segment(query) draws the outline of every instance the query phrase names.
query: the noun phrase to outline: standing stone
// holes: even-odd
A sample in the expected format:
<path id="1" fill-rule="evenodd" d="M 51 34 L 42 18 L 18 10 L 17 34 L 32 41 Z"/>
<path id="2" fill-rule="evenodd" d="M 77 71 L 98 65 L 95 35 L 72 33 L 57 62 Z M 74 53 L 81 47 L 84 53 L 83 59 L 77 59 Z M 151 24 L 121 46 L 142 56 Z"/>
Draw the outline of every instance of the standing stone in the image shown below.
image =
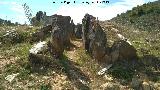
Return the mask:
<path id="1" fill-rule="evenodd" d="M 82 34 L 83 38 L 82 36 L 84 46 L 86 51 L 95 59 L 99 61 L 100 60 L 105 56 L 106 52 L 106 36 L 104 32 L 98 22 L 97 20 L 96 22 L 96 18 L 91 15 L 87 14 L 84 17 L 82 22 L 83 22 L 82 28 L 83 36 Z"/>
<path id="2" fill-rule="evenodd" d="M 89 37 L 89 33 L 91 30 L 90 31 L 91 26 L 90 21 L 92 20 L 90 19 L 94 17 L 88 14 L 86 14 L 83 19 L 82 22 L 82 33 L 83 31 L 82 37 L 85 50 L 89 53 L 89 46 L 90 42 Z"/>
<path id="3" fill-rule="evenodd" d="M 90 48 L 89 49 L 95 59 L 100 60 L 105 56 L 106 52 L 106 36 L 101 27 L 98 23 L 97 24 L 93 30 L 95 30 L 91 33 L 93 34 L 89 34 L 94 36 L 92 37 L 93 36 L 89 36 L 90 41 L 91 39 L 90 44 Z"/>
<path id="4" fill-rule="evenodd" d="M 62 36 L 63 31 L 61 27 L 57 26 L 55 26 L 52 31 L 51 36 L 51 40 L 49 46 L 50 44 L 49 48 L 50 46 L 51 53 L 53 57 L 57 58 L 61 56 L 63 54 L 64 48 L 63 35 Z"/>
<path id="5" fill-rule="evenodd" d="M 71 18 L 70 16 L 55 15 L 53 15 L 53 16 L 53 20 L 52 27 L 54 28 L 56 26 L 60 27 L 62 31 L 61 33 L 61 37 L 62 35 L 64 45 L 67 47 L 70 45 L 70 39 L 71 27 L 70 29 L 71 25 L 71 22 L 70 24 Z"/>
<path id="6" fill-rule="evenodd" d="M 75 29 L 76 25 L 74 23 L 72 19 L 71 21 L 70 30 L 69 34 L 71 39 L 75 39 L 76 35 L 75 37 Z"/>
<path id="7" fill-rule="evenodd" d="M 75 37 L 79 39 L 83 38 L 82 37 L 82 24 L 77 24 L 75 27 Z"/>

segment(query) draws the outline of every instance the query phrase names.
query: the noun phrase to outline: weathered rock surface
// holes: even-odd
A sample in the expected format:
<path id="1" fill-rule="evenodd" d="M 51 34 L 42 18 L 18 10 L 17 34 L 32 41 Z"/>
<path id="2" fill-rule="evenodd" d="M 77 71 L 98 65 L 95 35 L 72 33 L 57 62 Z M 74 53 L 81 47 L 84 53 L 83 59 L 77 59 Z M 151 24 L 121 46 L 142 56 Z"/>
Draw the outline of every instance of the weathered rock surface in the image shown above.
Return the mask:
<path id="1" fill-rule="evenodd" d="M 131 87 L 137 90 L 139 90 L 140 89 L 141 81 L 137 76 L 134 76 L 132 79 L 131 83 Z"/>
<path id="2" fill-rule="evenodd" d="M 54 28 L 56 26 L 60 27 L 62 31 L 63 32 L 59 34 L 63 37 L 63 42 L 66 47 L 69 45 L 70 45 L 70 41 L 71 37 L 70 36 L 73 31 L 72 27 L 73 29 L 72 24 L 74 23 L 70 23 L 71 21 L 71 17 L 69 16 L 55 15 L 53 15 L 53 19 L 52 28 Z"/>
<path id="3" fill-rule="evenodd" d="M 160 83 L 155 83 L 154 85 L 154 89 L 156 90 L 160 90 Z"/>
<path id="4" fill-rule="evenodd" d="M 146 82 L 143 82 L 142 85 L 142 89 L 145 90 L 152 90 L 150 84 Z"/>
<path id="5" fill-rule="evenodd" d="M 82 36 L 84 46 L 86 51 L 95 59 L 98 60 L 100 60 L 105 56 L 106 52 L 106 36 L 100 25 L 99 25 L 97 20 L 96 22 L 96 18 L 91 15 L 87 14 L 86 14 L 83 19 L 82 22 L 83 22 L 82 26 L 83 38 Z"/>
<path id="6" fill-rule="evenodd" d="M 72 21 L 70 16 L 54 15 L 53 14 L 52 27 L 51 37 L 50 44 L 50 51 L 53 57 L 57 58 L 61 56 L 62 55 L 65 48 L 69 48 L 70 46 L 70 40 L 73 36 L 74 32 L 74 26 L 73 19 Z"/>
<path id="7" fill-rule="evenodd" d="M 50 25 L 46 26 L 45 26 L 42 28 L 33 33 L 32 36 L 31 42 L 43 41 L 46 37 L 50 35 L 50 33 L 52 30 L 52 26 Z"/>
<path id="8" fill-rule="evenodd" d="M 82 39 L 83 39 L 83 44 L 84 44 L 84 47 L 87 52 L 91 52 L 89 51 L 90 39 L 89 39 L 89 35 L 91 32 L 93 32 L 92 26 L 94 25 L 90 22 L 94 20 L 95 21 L 95 17 L 92 16 L 92 15 L 87 14 L 84 17 L 82 21 L 82 32 L 83 32 Z M 93 34 L 93 33 L 92 34 Z M 91 36 L 91 35 L 90 35 Z M 93 35 L 92 36 L 93 36 Z"/>
<path id="9" fill-rule="evenodd" d="M 45 40 L 44 39 L 44 35 L 45 35 L 43 31 L 39 30 L 35 32 L 32 34 L 32 37 L 31 42 L 36 42 Z"/>
<path id="10" fill-rule="evenodd" d="M 72 19 L 71 21 L 70 25 L 71 23 L 70 27 L 69 36 L 70 34 L 70 39 L 73 39 L 71 40 L 75 39 L 76 35 L 75 37 L 75 29 L 76 25 L 74 23 Z"/>
<path id="11" fill-rule="evenodd" d="M 50 51 L 53 57 L 57 58 L 63 54 L 64 48 L 64 43 L 63 39 L 64 41 L 63 37 L 64 38 L 62 34 L 63 32 L 62 28 L 58 26 L 55 26 L 52 31 L 51 36 L 51 40 L 49 46 L 50 44 L 49 48 L 50 46 Z"/>
<path id="12" fill-rule="evenodd" d="M 131 45 L 125 41 L 123 40 L 118 41 L 114 42 L 114 43 L 111 48 L 111 56 L 112 62 L 114 62 L 118 60 L 128 60 L 137 58 L 136 49 Z"/>
<path id="13" fill-rule="evenodd" d="M 43 41 L 42 43 L 40 40 L 40 42 L 34 45 L 29 51 L 29 60 L 31 64 L 31 65 L 35 65 L 42 64 L 47 62 L 46 59 L 47 61 L 47 57 L 45 55 L 48 50 L 48 47 L 47 42 Z"/>
<path id="14" fill-rule="evenodd" d="M 104 90 L 120 90 L 120 85 L 119 85 L 115 83 L 108 82 L 106 83 L 102 85 L 101 84 L 101 89 Z"/>
<path id="15" fill-rule="evenodd" d="M 48 34 L 52 31 L 52 26 L 50 25 L 48 25 L 46 26 L 40 29 L 42 30 L 39 30 L 45 32 L 43 33 L 47 35 Z"/>
<path id="16" fill-rule="evenodd" d="M 83 38 L 82 37 L 82 24 L 77 24 L 75 27 L 75 37 L 79 39 Z"/>

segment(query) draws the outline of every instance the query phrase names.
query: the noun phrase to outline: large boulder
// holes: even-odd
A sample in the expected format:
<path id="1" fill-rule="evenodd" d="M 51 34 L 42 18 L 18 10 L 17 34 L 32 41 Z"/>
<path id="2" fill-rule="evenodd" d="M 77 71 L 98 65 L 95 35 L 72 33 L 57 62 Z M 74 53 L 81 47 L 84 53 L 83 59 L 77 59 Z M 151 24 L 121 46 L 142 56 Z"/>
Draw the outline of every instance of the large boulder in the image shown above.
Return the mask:
<path id="1" fill-rule="evenodd" d="M 137 58 L 136 49 L 131 45 L 127 42 L 123 40 L 121 40 L 114 42 L 114 43 L 111 48 L 111 53 L 110 53 L 112 61 L 113 62 L 117 61 L 118 60 L 129 60 L 136 59 Z"/>
<path id="2" fill-rule="evenodd" d="M 49 59 L 45 56 L 46 54 L 47 51 L 48 53 L 48 43 L 44 41 L 42 42 L 40 41 L 39 43 L 35 44 L 34 45 L 29 51 L 29 60 L 32 66 L 43 64 L 49 62 L 47 60 Z"/>
<path id="3" fill-rule="evenodd" d="M 83 38 L 82 36 L 84 46 L 86 51 L 95 59 L 99 61 L 100 60 L 105 56 L 106 52 L 106 36 L 103 30 L 99 24 L 97 20 L 96 22 L 96 18 L 91 15 L 87 14 L 86 14 L 83 19 L 82 29 L 83 35 L 82 34 Z"/>

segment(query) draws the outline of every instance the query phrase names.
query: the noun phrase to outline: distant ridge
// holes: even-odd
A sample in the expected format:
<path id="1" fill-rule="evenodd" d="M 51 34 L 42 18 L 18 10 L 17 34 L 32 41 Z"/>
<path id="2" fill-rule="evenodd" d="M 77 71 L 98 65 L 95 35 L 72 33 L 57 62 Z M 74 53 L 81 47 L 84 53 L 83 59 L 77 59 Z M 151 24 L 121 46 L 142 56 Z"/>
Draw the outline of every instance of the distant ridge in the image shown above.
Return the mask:
<path id="1" fill-rule="evenodd" d="M 128 27 L 133 26 L 135 28 L 137 28 L 141 30 L 155 31 L 160 30 L 160 0 L 154 2 L 150 2 L 146 4 L 144 4 L 141 6 L 134 7 L 133 9 L 128 11 L 125 13 L 123 13 L 112 19 L 110 20 L 113 22 L 124 25 L 125 26 L 130 26 Z"/>

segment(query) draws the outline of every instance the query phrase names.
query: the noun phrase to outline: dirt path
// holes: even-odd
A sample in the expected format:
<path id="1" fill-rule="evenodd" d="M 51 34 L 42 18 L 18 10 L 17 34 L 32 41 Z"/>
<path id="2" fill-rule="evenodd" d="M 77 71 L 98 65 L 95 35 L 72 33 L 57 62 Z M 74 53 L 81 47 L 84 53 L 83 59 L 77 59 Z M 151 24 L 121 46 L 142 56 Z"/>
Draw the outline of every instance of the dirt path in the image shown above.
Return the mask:
<path id="1" fill-rule="evenodd" d="M 79 59 L 80 57 L 78 55 L 77 50 L 78 48 L 82 48 L 83 44 L 82 45 L 82 40 L 75 40 L 77 41 L 72 41 L 72 44 L 76 47 L 73 47 L 70 51 L 66 51 L 66 56 L 71 60 L 75 61 Z"/>

